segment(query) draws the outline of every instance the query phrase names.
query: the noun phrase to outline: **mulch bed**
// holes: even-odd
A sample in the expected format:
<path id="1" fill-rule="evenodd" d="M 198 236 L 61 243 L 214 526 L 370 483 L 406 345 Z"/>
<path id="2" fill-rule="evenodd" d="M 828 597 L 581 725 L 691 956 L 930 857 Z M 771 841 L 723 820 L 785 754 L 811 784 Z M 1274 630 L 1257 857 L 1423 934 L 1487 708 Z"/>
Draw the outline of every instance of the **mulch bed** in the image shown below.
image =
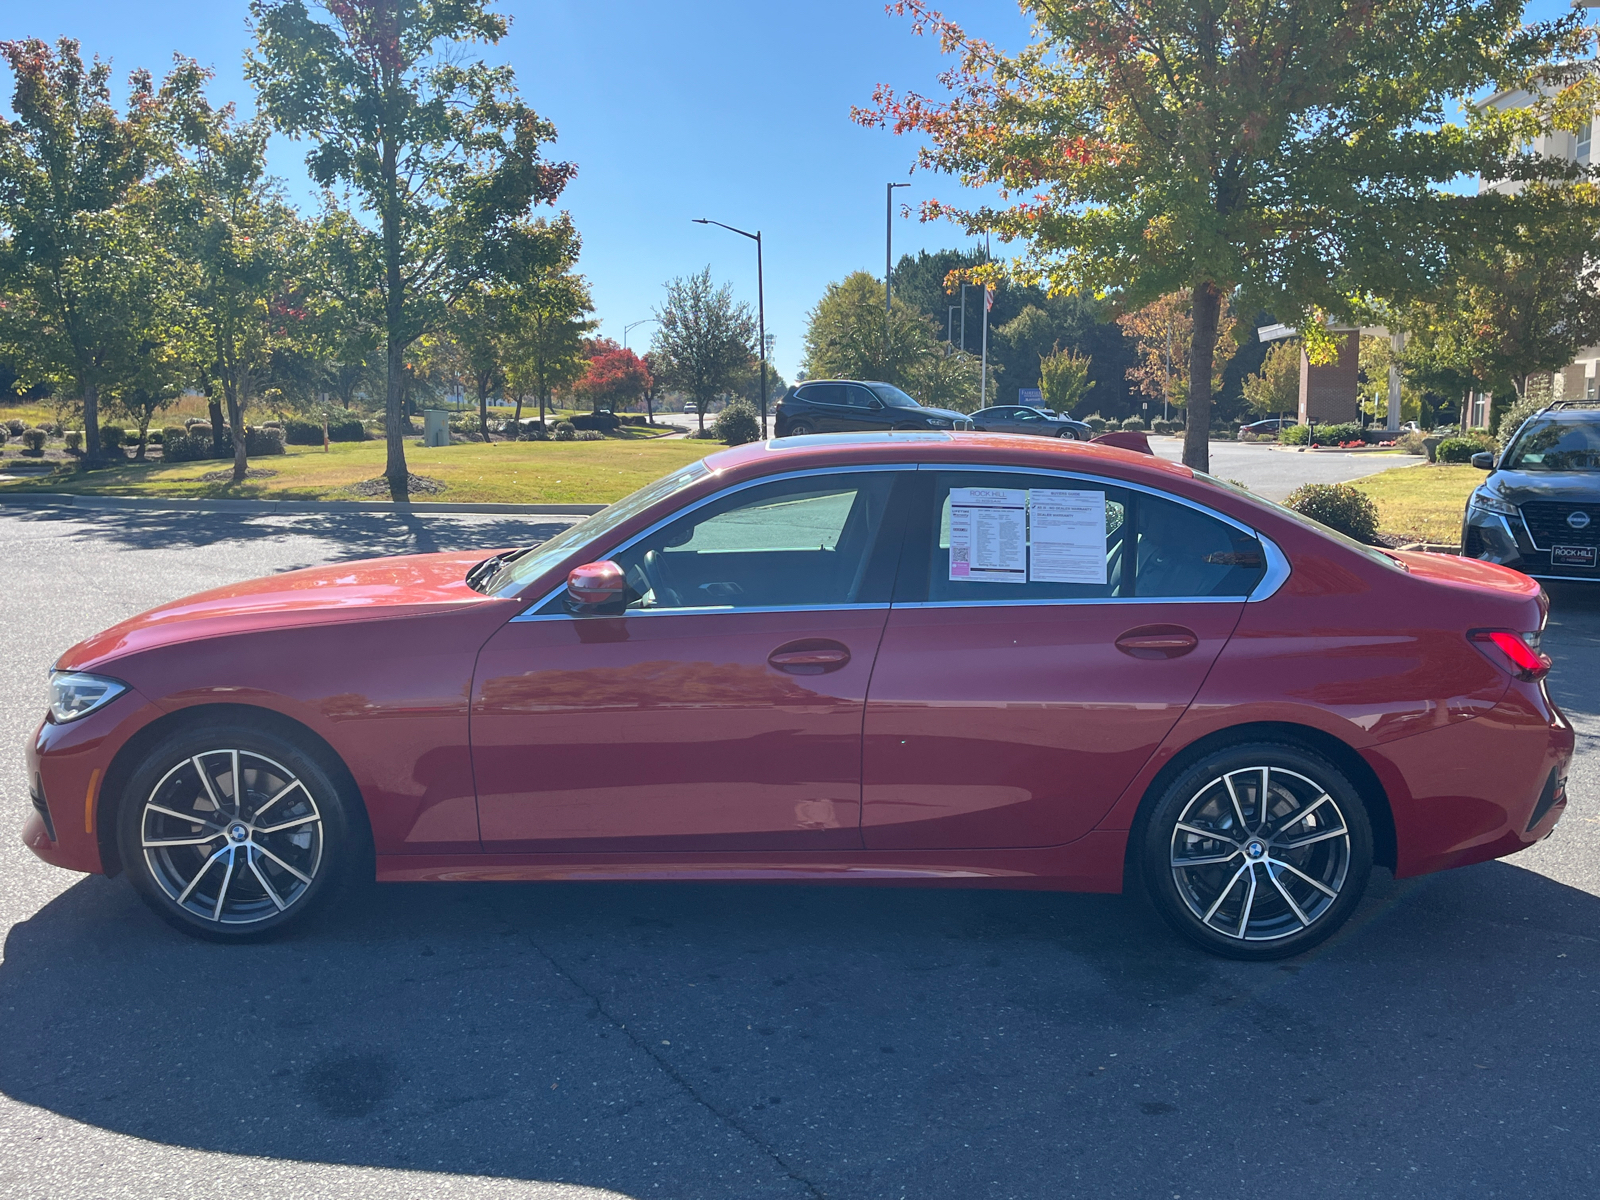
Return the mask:
<path id="1" fill-rule="evenodd" d="M 381 476 L 351 485 L 348 489 L 351 493 L 364 498 L 374 498 L 387 499 L 392 495 L 387 477 Z M 439 480 L 414 474 L 408 474 L 408 495 L 437 495 L 446 491 L 446 485 Z"/>
<path id="2" fill-rule="evenodd" d="M 211 482 L 227 482 L 232 480 L 233 476 L 232 468 L 224 470 L 209 472 L 199 477 L 202 481 Z M 259 479 L 275 477 L 279 472 L 262 468 L 248 467 L 245 473 L 245 479 Z"/>

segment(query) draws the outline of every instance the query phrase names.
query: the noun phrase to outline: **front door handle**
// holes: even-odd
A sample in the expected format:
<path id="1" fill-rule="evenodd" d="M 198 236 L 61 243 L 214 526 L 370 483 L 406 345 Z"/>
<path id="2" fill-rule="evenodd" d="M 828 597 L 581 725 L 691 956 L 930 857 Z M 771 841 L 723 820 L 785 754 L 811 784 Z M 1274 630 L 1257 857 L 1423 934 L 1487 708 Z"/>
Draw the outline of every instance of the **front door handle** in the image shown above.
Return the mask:
<path id="1" fill-rule="evenodd" d="M 849 663 L 851 655 L 848 647 L 836 642 L 817 639 L 790 643 L 775 649 L 768 657 L 769 664 L 779 670 L 796 675 L 816 675 L 837 670 Z"/>
<path id="2" fill-rule="evenodd" d="M 1115 644 L 1119 650 L 1133 657 L 1144 659 L 1170 659 L 1180 657 L 1194 650 L 1198 645 L 1199 639 L 1194 632 L 1184 627 L 1175 625 L 1148 625 L 1129 630 L 1116 639 Z"/>

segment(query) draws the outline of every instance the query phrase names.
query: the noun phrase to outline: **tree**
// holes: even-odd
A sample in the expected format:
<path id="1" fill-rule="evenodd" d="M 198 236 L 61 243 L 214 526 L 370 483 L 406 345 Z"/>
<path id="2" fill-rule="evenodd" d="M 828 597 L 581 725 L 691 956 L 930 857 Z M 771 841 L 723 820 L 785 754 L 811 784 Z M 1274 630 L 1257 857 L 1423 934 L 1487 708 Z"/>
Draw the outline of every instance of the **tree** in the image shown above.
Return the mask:
<path id="1" fill-rule="evenodd" d="M 897 294 L 891 296 L 888 345 L 885 338 L 885 315 L 883 285 L 867 271 L 857 271 L 830 285 L 808 315 L 803 374 L 811 378 L 843 378 L 881 381 L 905 388 L 914 387 L 919 372 L 938 341 L 931 319 Z"/>
<path id="2" fill-rule="evenodd" d="M 603 403 L 613 410 L 640 398 L 653 387 L 653 380 L 645 362 L 633 352 L 605 339 L 610 344 L 589 358 L 586 373 L 573 384 L 574 394 L 589 401 L 597 411 Z"/>
<path id="3" fill-rule="evenodd" d="M 321 213 L 312 225 L 304 259 L 308 335 L 319 369 L 318 390 L 328 392 L 346 409 L 379 377 L 383 338 L 383 307 L 378 282 L 381 248 L 377 239 L 329 194 L 325 196 Z"/>
<path id="4" fill-rule="evenodd" d="M 1193 362 L 1192 343 L 1195 333 L 1190 294 L 1176 292 L 1162 297 L 1141 309 L 1118 317 L 1118 323 L 1136 342 L 1137 363 L 1128 373 L 1129 379 L 1137 384 L 1142 394 L 1182 407 L 1189 403 L 1191 390 L 1189 373 Z M 1211 355 L 1212 375 L 1208 396 L 1220 387 L 1223 373 L 1237 345 L 1231 336 L 1237 322 L 1224 310 L 1215 319 L 1216 344 L 1224 353 Z"/>
<path id="5" fill-rule="evenodd" d="M 982 364 L 980 357 L 952 347 L 935 346 L 919 363 L 910 386 L 913 396 L 926 406 L 970 413 L 978 409 L 984 394 L 981 377 Z M 997 384 L 991 367 L 987 391 L 991 400 L 997 396 Z"/>
<path id="6" fill-rule="evenodd" d="M 480 419 L 480 431 L 486 443 L 493 444 L 487 417 L 488 397 L 506 384 L 504 367 L 511 327 L 510 308 L 513 300 L 505 290 L 480 283 L 469 288 L 457 298 L 451 309 L 446 326 L 453 342 L 455 368 L 472 384 Z"/>
<path id="7" fill-rule="evenodd" d="M 1565 367 L 1579 348 L 1600 343 L 1600 265 L 1593 248 L 1600 239 L 1600 188 L 1591 183 L 1554 187 L 1536 184 L 1522 190 L 1520 223 L 1501 237 L 1457 257 L 1456 268 L 1437 291 L 1416 301 L 1399 316 L 1403 326 L 1414 332 L 1405 357 L 1434 372 L 1450 370 L 1470 378 L 1477 389 L 1525 395 L 1531 376 Z"/>
<path id="8" fill-rule="evenodd" d="M 755 354 L 756 322 L 747 305 L 733 300 L 729 285 L 713 286 L 709 267 L 692 276 L 675 278 L 666 284 L 666 301 L 654 314 L 659 322 L 652 339 L 652 361 L 658 365 L 661 381 L 688 393 L 696 402 L 700 428 L 703 432 L 706 409 L 717 396 L 729 390 L 739 371 L 747 366 Z"/>
<path id="9" fill-rule="evenodd" d="M 522 242 L 528 249 L 512 293 L 507 332 L 508 381 L 516 401 L 516 420 L 521 419 L 523 397 L 531 392 L 538 400 L 541 425 L 552 393 L 579 378 L 585 370 L 584 339 L 597 325 L 585 315 L 594 310 L 589 287 L 583 276 L 573 271 L 581 248 L 581 240 L 564 212 L 554 221 L 538 219 L 523 223 Z"/>
<path id="10" fill-rule="evenodd" d="M 931 200 L 924 217 L 950 216 L 972 234 L 987 232 L 1024 244 L 1018 277 L 1092 295 L 1119 289 L 1129 310 L 1181 289 L 1190 293 L 1194 334 L 1188 349 L 1192 382 L 1183 461 L 1206 468 L 1214 357 L 1222 308 L 1273 311 L 1309 330 L 1318 312 L 1345 318 L 1367 296 L 1403 300 L 1434 284 L 1453 247 L 1472 237 L 1479 219 L 1518 206 L 1513 196 L 1461 198 L 1439 186 L 1463 174 L 1496 173 L 1520 135 L 1509 118 L 1452 124 L 1448 102 L 1527 78 L 1545 62 L 1583 60 L 1589 41 L 1578 16 L 1523 26 L 1521 0 L 1395 0 L 1382 4 L 1321 0 L 1176 0 L 1160 4 L 1091 0 L 1065 5 L 1023 0 L 1034 21 L 1034 43 L 1016 55 L 1004 54 L 933 11 L 925 0 L 895 0 L 919 33 L 933 31 L 957 62 L 942 78 L 952 94 L 942 101 L 880 87 L 858 121 L 925 136 L 920 163 L 999 193 L 1001 204 L 964 209 Z M 1571 172 L 1523 158 L 1519 178 Z M 1333 350 L 1331 339 L 1309 334 L 1307 347 L 1320 362 Z"/>
<path id="11" fill-rule="evenodd" d="M 131 74 L 126 116 L 114 107 L 109 90 L 110 65 L 96 60 L 86 69 L 76 40 L 62 38 L 53 50 L 37 39 L 0 42 L 0 53 L 14 74 L 13 122 L 0 117 L 0 291 L 5 297 L 8 354 L 28 385 L 46 382 L 75 390 L 83 406 L 87 463 L 100 460 L 99 404 L 114 363 L 135 356 L 140 333 L 129 241 L 138 235 L 120 211 L 161 152 L 160 100 L 146 71 Z"/>
<path id="12" fill-rule="evenodd" d="M 516 97 L 512 70 L 464 58 L 458 47 L 467 42 L 497 43 L 509 25 L 482 0 L 418 3 L 407 0 L 325 0 L 325 20 L 314 19 L 302 0 L 251 0 L 257 43 L 247 62 L 247 74 L 259 91 L 262 108 L 285 134 L 315 141 L 306 163 L 318 184 L 347 183 L 379 225 L 386 362 L 387 477 L 392 497 L 401 502 L 409 495 L 402 422 L 405 350 L 418 338 L 442 325 L 448 305 L 471 285 L 496 273 L 507 236 L 536 202 L 553 202 L 575 171 L 571 164 L 544 162 L 539 147 L 554 140 L 555 130 Z"/>
<path id="13" fill-rule="evenodd" d="M 1040 356 L 1040 386 L 1045 405 L 1058 412 L 1070 413 L 1095 385 L 1089 378 L 1090 358 L 1068 350 L 1055 349 L 1051 354 Z"/>
<path id="14" fill-rule="evenodd" d="M 189 325 L 200 374 L 224 400 L 233 453 L 233 483 L 243 482 L 247 469 L 246 409 L 267 390 L 281 356 L 295 340 L 303 338 L 306 314 L 292 292 L 306 231 L 266 173 L 265 154 L 269 128 L 264 120 L 237 121 L 232 104 L 213 110 L 200 89 L 206 76 L 190 63 L 186 86 L 173 97 L 190 157 L 168 180 L 181 214 L 174 225 L 181 234 L 195 285 Z"/>
<path id="15" fill-rule="evenodd" d="M 1269 349 L 1260 371 L 1246 379 L 1243 386 L 1244 397 L 1257 414 L 1282 414 L 1298 410 L 1301 363 L 1301 345 L 1298 339 L 1291 338 L 1276 342 Z"/>

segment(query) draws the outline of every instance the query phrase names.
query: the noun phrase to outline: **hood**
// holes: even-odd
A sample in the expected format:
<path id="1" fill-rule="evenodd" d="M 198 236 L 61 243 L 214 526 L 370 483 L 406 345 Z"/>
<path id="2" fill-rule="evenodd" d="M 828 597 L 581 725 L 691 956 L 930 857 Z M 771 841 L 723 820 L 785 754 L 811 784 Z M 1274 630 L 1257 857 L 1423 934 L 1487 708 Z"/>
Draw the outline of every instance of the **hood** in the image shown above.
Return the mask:
<path id="1" fill-rule="evenodd" d="M 1549 500 L 1600 505 L 1600 471 L 1536 471 L 1496 470 L 1480 485 L 1478 489 L 1517 505 L 1530 501 Z"/>
<path id="2" fill-rule="evenodd" d="M 494 552 L 481 550 L 372 559 L 286 572 L 191 595 L 135 616 L 83 641 L 63 654 L 56 665 L 63 669 L 86 669 L 91 663 L 156 646 L 214 636 L 290 626 L 415 615 L 473 604 L 498 603 L 466 586 L 466 572 Z"/>

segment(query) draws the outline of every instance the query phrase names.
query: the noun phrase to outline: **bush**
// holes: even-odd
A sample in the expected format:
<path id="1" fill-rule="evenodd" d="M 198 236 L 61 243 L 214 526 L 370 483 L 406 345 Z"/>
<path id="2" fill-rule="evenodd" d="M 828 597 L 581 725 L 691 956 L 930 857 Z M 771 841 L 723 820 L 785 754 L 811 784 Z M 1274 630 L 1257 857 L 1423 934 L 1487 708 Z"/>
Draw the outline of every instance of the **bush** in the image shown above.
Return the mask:
<path id="1" fill-rule="evenodd" d="M 284 439 L 287 445 L 317 446 L 322 444 L 323 437 L 321 425 L 307 420 L 290 419 L 283 424 Z"/>
<path id="2" fill-rule="evenodd" d="M 563 420 L 554 425 L 553 439 L 557 441 L 576 441 L 576 430 L 571 421 Z"/>
<path id="3" fill-rule="evenodd" d="M 715 418 L 712 428 L 715 437 L 731 446 L 744 444 L 760 440 L 761 430 L 759 414 L 753 405 L 742 399 L 734 399 Z"/>
<path id="4" fill-rule="evenodd" d="M 66 431 L 64 437 L 65 449 L 70 453 L 81 453 L 84 441 L 84 435 L 82 431 L 76 430 Z"/>
<path id="5" fill-rule="evenodd" d="M 276 427 L 258 427 L 246 426 L 246 453 L 250 457 L 281 455 L 286 453 L 283 429 Z"/>
<path id="6" fill-rule="evenodd" d="M 1131 416 L 1120 422 L 1120 429 L 1128 431 L 1142 431 L 1147 427 L 1145 422 L 1140 416 Z"/>
<path id="7" fill-rule="evenodd" d="M 1367 495 L 1346 484 L 1305 484 L 1294 491 L 1285 502 L 1289 508 L 1359 541 L 1370 543 L 1376 535 L 1378 518 L 1377 506 Z"/>
<path id="8" fill-rule="evenodd" d="M 100 435 L 102 447 L 107 450 L 114 450 L 121 447 L 127 439 L 127 430 L 114 425 L 108 425 L 100 428 Z M 136 435 L 132 440 L 137 441 Z"/>
<path id="9" fill-rule="evenodd" d="M 1342 445 L 1348 442 L 1362 440 L 1362 427 L 1356 422 L 1317 424 L 1312 431 L 1313 441 L 1322 446 Z"/>
<path id="10" fill-rule="evenodd" d="M 358 418 L 349 417 L 336 420 L 330 420 L 328 424 L 328 436 L 330 441 L 345 442 L 359 442 L 368 440 L 366 429 Z M 408 419 L 406 432 L 412 432 Z M 319 429 L 318 443 L 321 441 Z"/>
<path id="11" fill-rule="evenodd" d="M 185 431 L 188 436 L 199 438 L 212 438 L 214 434 L 213 427 L 209 422 L 196 419 L 191 419 L 185 422 Z"/>
<path id="12" fill-rule="evenodd" d="M 1310 442 L 1310 429 L 1304 425 L 1295 425 L 1285 427 L 1279 430 L 1277 438 L 1280 444 L 1291 445 L 1304 445 Z"/>
<path id="13" fill-rule="evenodd" d="M 595 413 L 593 414 L 577 414 L 571 418 L 570 423 L 575 430 L 582 431 L 596 431 L 607 432 L 614 431 L 620 423 L 619 419 L 613 414 L 607 413 Z"/>
<path id="14" fill-rule="evenodd" d="M 1397 447 L 1404 453 L 1419 455 L 1426 455 L 1426 448 L 1424 435 L 1416 431 L 1410 431 L 1402 435 L 1397 442 Z"/>
<path id="15" fill-rule="evenodd" d="M 36 428 L 26 428 L 21 435 L 24 446 L 24 453 L 33 456 L 43 455 L 47 435 L 44 429 L 35 427 Z"/>
<path id="16" fill-rule="evenodd" d="M 147 445 L 161 445 L 164 441 L 164 435 L 162 430 L 159 429 L 147 430 L 146 439 Z"/>
<path id="17" fill-rule="evenodd" d="M 1479 452 L 1483 448 L 1474 441 L 1464 438 L 1457 437 L 1445 439 L 1436 447 L 1436 461 L 1443 463 L 1468 463 L 1474 454 Z"/>
<path id="18" fill-rule="evenodd" d="M 1503 450 L 1520 427 L 1526 420 L 1546 407 L 1547 397 L 1534 398 L 1524 397 L 1518 399 L 1506 409 L 1500 420 L 1497 430 L 1497 441 L 1496 450 Z"/>
<path id="19" fill-rule="evenodd" d="M 1100 414 L 1096 413 L 1083 418 L 1084 423 L 1088 425 L 1094 433 L 1098 434 L 1104 430 L 1107 422 Z"/>
<path id="20" fill-rule="evenodd" d="M 20 437 L 28 427 L 20 418 L 12 418 L 5 422 L 6 427 L 10 434 L 15 437 Z"/>
<path id="21" fill-rule="evenodd" d="M 582 442 L 605 441 L 605 434 L 597 430 L 582 429 L 576 431 L 574 435 L 574 440 Z"/>

